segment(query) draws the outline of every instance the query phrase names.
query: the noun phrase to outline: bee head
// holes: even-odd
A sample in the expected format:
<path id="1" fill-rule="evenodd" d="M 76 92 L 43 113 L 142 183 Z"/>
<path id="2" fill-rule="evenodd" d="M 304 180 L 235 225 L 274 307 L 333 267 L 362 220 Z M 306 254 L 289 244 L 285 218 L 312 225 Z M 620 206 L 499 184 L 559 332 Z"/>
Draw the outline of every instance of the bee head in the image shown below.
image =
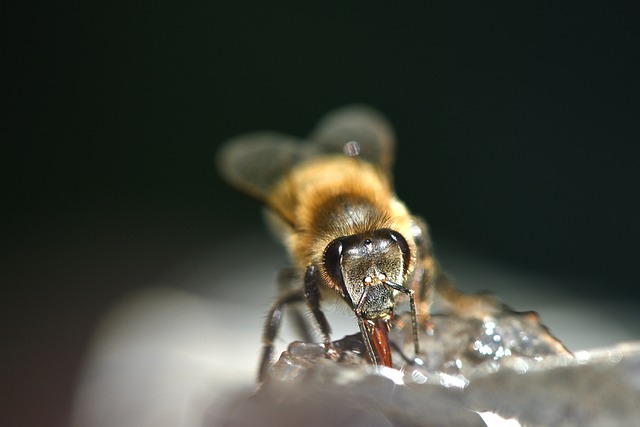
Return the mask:
<path id="1" fill-rule="evenodd" d="M 411 257 L 409 246 L 403 236 L 394 230 L 386 229 L 380 229 L 374 231 L 335 239 L 325 249 L 323 259 L 323 265 L 326 275 L 335 289 L 341 289 L 345 300 L 351 305 L 354 311 L 358 306 L 363 317 L 369 319 L 373 319 L 385 316 L 393 311 L 395 291 L 384 283 L 388 281 L 395 283 L 402 284 L 406 275 Z M 361 300 L 366 286 L 368 289 L 365 300 Z"/>

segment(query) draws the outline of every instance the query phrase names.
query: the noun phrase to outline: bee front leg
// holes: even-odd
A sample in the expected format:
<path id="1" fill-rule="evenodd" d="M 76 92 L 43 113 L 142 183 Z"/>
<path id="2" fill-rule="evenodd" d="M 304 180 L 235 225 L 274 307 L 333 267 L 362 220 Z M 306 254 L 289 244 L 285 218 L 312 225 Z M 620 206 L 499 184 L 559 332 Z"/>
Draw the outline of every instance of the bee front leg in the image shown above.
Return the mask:
<path id="1" fill-rule="evenodd" d="M 327 355 L 332 358 L 335 358 L 336 353 L 331 342 L 331 328 L 323 312 L 320 307 L 320 295 L 314 266 L 309 266 L 306 271 L 304 279 L 304 295 L 307 301 L 309 307 L 317 323 L 324 338 L 325 350 Z"/>
<path id="2" fill-rule="evenodd" d="M 273 342 L 277 335 L 285 306 L 289 304 L 304 301 L 305 295 L 303 289 L 296 289 L 288 292 L 279 297 L 273 305 L 267 316 L 263 336 L 263 348 L 258 377 L 258 382 L 263 382 L 270 367 L 273 356 Z"/>
<path id="3" fill-rule="evenodd" d="M 300 291 L 300 285 L 301 277 L 294 268 L 289 267 L 285 267 L 278 273 L 277 281 L 280 294 L 283 295 L 293 290 Z M 293 304 L 289 311 L 290 311 L 295 328 L 300 335 L 301 339 L 306 342 L 311 342 L 313 338 L 308 320 L 303 313 L 299 304 Z"/>

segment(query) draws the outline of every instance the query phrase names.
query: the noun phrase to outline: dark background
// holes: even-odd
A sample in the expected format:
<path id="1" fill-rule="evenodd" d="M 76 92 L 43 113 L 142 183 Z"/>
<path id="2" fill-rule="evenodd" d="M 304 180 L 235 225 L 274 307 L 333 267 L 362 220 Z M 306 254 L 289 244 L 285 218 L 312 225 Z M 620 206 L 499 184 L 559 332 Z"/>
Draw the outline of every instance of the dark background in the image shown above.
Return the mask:
<path id="1" fill-rule="evenodd" d="M 238 232 L 261 232 L 258 206 L 227 188 L 214 172 L 213 159 L 218 145 L 227 138 L 246 131 L 267 128 L 304 136 L 324 112 L 351 102 L 366 102 L 385 112 L 396 126 L 399 142 L 395 181 L 399 197 L 431 223 L 434 239 L 452 241 L 488 259 L 537 274 L 566 278 L 567 285 L 593 298 L 629 300 L 640 283 L 636 273 L 640 228 L 638 218 L 640 79 L 640 7 L 637 2 L 610 4 L 591 2 L 547 6 L 507 2 L 446 2 L 421 8 L 366 2 L 188 2 L 103 3 L 45 3 L 5 15 L 8 46 L 3 68 L 9 72 L 2 138 L 4 235 L 2 253 L 3 311 L 3 371 L 8 375 L 9 423 L 55 426 L 66 424 L 78 368 L 95 323 L 105 308 L 127 290 L 150 283 L 203 248 L 223 245 Z"/>

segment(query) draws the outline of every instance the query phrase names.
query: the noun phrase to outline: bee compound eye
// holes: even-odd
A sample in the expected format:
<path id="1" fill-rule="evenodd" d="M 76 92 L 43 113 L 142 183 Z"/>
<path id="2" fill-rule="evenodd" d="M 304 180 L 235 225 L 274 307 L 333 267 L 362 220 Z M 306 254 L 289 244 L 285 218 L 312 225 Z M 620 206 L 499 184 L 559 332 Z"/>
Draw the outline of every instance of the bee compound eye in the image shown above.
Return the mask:
<path id="1" fill-rule="evenodd" d="M 336 239 L 327 246 L 324 253 L 323 261 L 325 268 L 331 279 L 335 281 L 336 284 L 342 284 L 343 280 L 342 276 L 341 265 L 342 252 L 343 246 L 341 240 Z"/>
<path id="2" fill-rule="evenodd" d="M 403 256 L 404 267 L 405 271 L 408 268 L 411 257 L 411 253 L 410 248 L 405 238 L 399 233 L 393 230 L 389 230 L 389 234 L 392 240 L 394 240 L 398 245 L 401 251 Z"/>

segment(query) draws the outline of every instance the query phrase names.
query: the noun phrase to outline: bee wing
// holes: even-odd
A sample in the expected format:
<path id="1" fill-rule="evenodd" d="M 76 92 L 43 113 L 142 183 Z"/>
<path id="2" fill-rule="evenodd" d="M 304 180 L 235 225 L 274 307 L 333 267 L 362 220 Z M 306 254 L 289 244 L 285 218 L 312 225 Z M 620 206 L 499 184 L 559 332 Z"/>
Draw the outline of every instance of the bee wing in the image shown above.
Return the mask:
<path id="1" fill-rule="evenodd" d="M 392 126 L 382 114 L 370 107 L 362 105 L 353 105 L 334 110 L 322 118 L 307 140 L 302 142 L 297 138 L 280 133 L 263 131 L 241 135 L 228 141 L 218 156 L 218 168 L 222 176 L 232 185 L 259 200 L 265 201 L 276 183 L 297 163 L 304 159 L 325 154 L 343 154 L 345 144 L 351 141 L 357 141 L 360 150 L 359 157 L 379 167 L 391 178 L 391 170 L 394 157 L 395 136 Z"/>
<path id="2" fill-rule="evenodd" d="M 228 141 L 220 152 L 217 158 L 218 169 L 224 179 L 240 190 L 260 200 L 264 201 L 273 187 L 290 168 L 306 156 L 307 147 L 296 138 L 276 132 L 262 131 L 241 135 Z"/>
<path id="3" fill-rule="evenodd" d="M 360 150 L 358 156 L 363 159 L 379 167 L 391 178 L 392 167 L 394 159 L 395 145 L 395 133 L 392 126 L 385 116 L 373 108 L 363 105 L 351 105 L 332 111 L 322 118 L 308 139 L 313 141 L 320 152 L 331 153 L 343 153 L 344 145 L 351 141 L 357 142 Z"/>

